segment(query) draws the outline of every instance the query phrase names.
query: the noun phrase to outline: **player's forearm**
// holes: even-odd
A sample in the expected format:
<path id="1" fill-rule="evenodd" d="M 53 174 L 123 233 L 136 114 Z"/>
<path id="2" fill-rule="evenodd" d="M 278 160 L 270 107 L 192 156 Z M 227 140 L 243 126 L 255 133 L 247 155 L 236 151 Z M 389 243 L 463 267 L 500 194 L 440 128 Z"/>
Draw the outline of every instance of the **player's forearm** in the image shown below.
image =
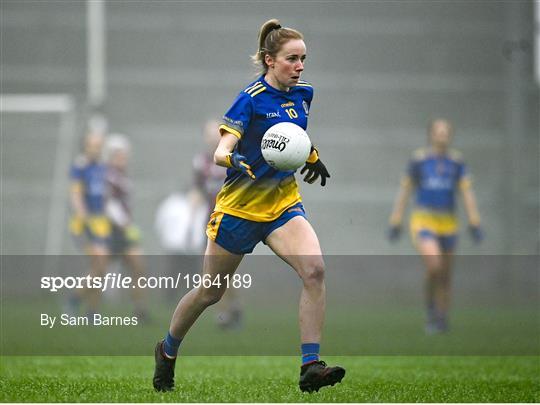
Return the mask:
<path id="1" fill-rule="evenodd" d="M 82 218 L 86 217 L 87 213 L 85 203 L 84 205 L 83 186 L 80 181 L 72 181 L 70 185 L 70 199 L 71 207 L 75 215 Z"/>
<path id="2" fill-rule="evenodd" d="M 411 194 L 412 188 L 409 181 L 404 180 L 401 185 L 394 205 L 394 208 L 390 217 L 389 221 L 391 225 L 401 225 L 406 206 Z"/>
<path id="3" fill-rule="evenodd" d="M 479 212 L 477 206 L 476 199 L 473 191 L 471 188 L 467 188 L 462 191 L 463 199 L 466 213 L 468 218 L 469 224 L 476 226 L 480 224 L 480 217 Z"/>
<path id="4" fill-rule="evenodd" d="M 218 146 L 215 151 L 214 156 L 214 160 L 215 164 L 224 167 L 231 167 L 231 163 L 228 157 L 234 149 L 238 141 L 238 139 L 235 135 L 225 132 L 222 137 Z"/>
<path id="5" fill-rule="evenodd" d="M 224 149 L 217 149 L 214 155 L 214 161 L 216 165 L 224 167 L 230 167 L 229 160 L 228 162 L 227 155 L 233 152 L 232 151 Z"/>
<path id="6" fill-rule="evenodd" d="M 85 218 L 87 214 L 86 208 L 84 204 L 82 196 L 78 193 L 72 193 L 71 196 L 71 202 L 72 208 L 76 216 L 83 218 Z"/>

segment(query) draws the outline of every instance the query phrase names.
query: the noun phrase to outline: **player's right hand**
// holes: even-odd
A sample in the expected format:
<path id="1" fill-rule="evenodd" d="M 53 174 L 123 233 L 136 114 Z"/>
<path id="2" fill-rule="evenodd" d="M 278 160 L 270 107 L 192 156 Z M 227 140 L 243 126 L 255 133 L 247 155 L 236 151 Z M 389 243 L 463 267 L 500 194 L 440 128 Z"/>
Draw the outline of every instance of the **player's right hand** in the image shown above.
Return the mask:
<path id="1" fill-rule="evenodd" d="M 387 232 L 387 237 L 390 242 L 395 242 L 400 238 L 402 229 L 400 225 L 393 225 L 391 226 L 390 226 Z"/>
<path id="2" fill-rule="evenodd" d="M 256 178 L 251 169 L 250 165 L 246 163 L 247 159 L 245 156 L 241 155 L 236 152 L 232 152 L 226 156 L 227 162 L 231 167 L 245 174 L 253 180 L 257 179 Z"/>

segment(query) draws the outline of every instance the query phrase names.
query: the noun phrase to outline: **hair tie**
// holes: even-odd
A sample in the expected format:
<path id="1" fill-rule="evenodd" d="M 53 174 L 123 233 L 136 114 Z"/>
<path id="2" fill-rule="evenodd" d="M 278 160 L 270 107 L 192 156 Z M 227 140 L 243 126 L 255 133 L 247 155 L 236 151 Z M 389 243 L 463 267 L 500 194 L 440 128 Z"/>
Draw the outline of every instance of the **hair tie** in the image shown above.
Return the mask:
<path id="1" fill-rule="evenodd" d="M 279 24 L 278 24 L 267 33 L 265 37 L 264 41 L 265 43 L 268 37 L 273 31 L 278 30 L 283 27 Z M 266 52 L 268 52 L 268 50 L 266 48 L 262 47 L 258 50 L 258 53 L 262 55 Z"/>

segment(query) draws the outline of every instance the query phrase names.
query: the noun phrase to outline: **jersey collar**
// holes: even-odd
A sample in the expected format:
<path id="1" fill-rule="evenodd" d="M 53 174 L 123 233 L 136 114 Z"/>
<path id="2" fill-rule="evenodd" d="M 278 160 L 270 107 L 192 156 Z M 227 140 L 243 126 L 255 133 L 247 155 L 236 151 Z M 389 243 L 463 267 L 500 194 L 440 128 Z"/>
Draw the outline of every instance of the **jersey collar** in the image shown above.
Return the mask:
<path id="1" fill-rule="evenodd" d="M 260 80 L 267 89 L 268 90 L 272 91 L 278 94 L 285 95 L 291 94 L 292 90 L 296 87 L 292 87 L 288 90 L 290 91 L 283 91 L 276 88 L 271 85 L 266 81 L 264 77 L 266 75 L 262 75 L 259 80 Z"/>

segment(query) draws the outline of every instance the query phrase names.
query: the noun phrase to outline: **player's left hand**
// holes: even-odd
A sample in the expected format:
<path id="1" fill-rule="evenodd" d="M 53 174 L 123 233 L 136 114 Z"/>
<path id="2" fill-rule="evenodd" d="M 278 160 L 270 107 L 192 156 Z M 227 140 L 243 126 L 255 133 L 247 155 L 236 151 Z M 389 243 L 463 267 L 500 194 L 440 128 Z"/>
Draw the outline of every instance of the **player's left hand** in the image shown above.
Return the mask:
<path id="1" fill-rule="evenodd" d="M 133 242 L 139 242 L 141 239 L 141 234 L 140 230 L 136 225 L 133 224 L 129 225 L 125 228 L 125 234 L 128 241 Z"/>
<path id="2" fill-rule="evenodd" d="M 300 173 L 302 176 L 307 170 L 307 173 L 303 180 L 308 183 L 313 184 L 320 176 L 321 180 L 321 186 L 326 186 L 326 179 L 330 177 L 329 173 L 325 166 L 319 158 L 317 149 L 312 146 L 311 153 L 305 165 L 302 169 Z"/>
<path id="3" fill-rule="evenodd" d="M 253 180 L 257 179 L 252 171 L 251 166 L 247 162 L 247 158 L 244 156 L 236 152 L 232 152 L 225 157 L 229 166 L 243 173 Z"/>
<path id="4" fill-rule="evenodd" d="M 476 244 L 478 244 L 482 242 L 484 238 L 484 233 L 480 225 L 469 225 L 469 232 L 471 237 Z"/>
<path id="5" fill-rule="evenodd" d="M 400 237 L 402 232 L 402 228 L 401 225 L 392 225 L 388 228 L 387 233 L 387 237 L 389 241 L 393 243 L 399 240 Z"/>

